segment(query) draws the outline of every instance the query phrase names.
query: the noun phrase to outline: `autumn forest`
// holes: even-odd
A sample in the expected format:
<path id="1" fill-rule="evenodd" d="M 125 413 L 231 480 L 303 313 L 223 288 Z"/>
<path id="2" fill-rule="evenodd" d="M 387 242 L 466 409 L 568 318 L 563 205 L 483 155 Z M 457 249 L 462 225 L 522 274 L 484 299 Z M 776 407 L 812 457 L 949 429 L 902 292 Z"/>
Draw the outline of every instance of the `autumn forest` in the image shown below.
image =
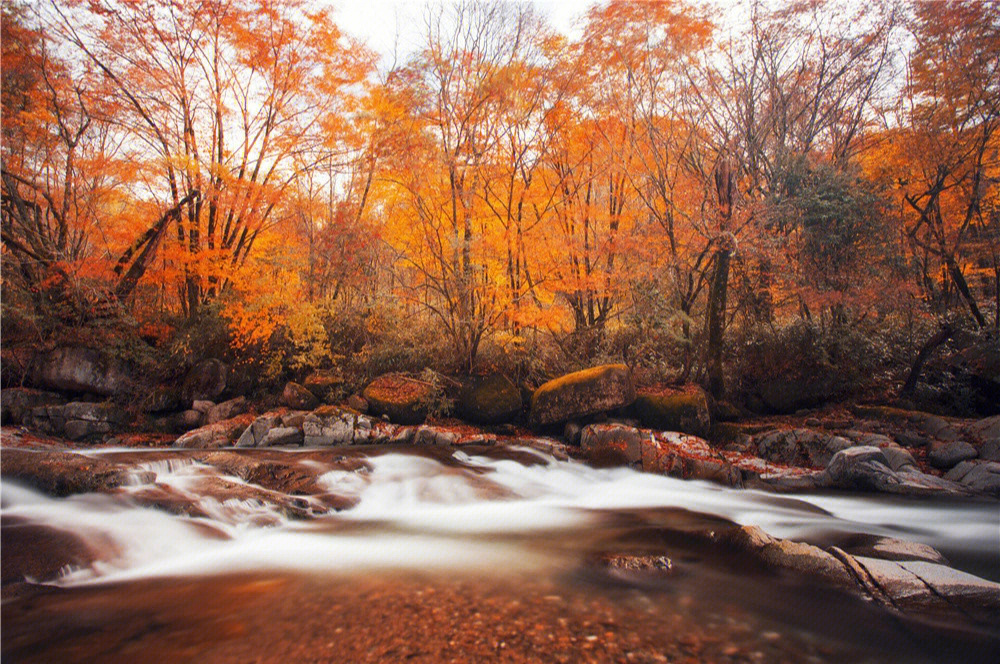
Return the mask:
<path id="1" fill-rule="evenodd" d="M 1000 0 L 577 0 L 562 2 L 484 0 L 2 0 L 0 415 L 1 656 L 11 661 L 400 662 L 995 662 L 1000 634 Z M 394 42 L 384 41 L 386 8 L 397 10 Z"/>

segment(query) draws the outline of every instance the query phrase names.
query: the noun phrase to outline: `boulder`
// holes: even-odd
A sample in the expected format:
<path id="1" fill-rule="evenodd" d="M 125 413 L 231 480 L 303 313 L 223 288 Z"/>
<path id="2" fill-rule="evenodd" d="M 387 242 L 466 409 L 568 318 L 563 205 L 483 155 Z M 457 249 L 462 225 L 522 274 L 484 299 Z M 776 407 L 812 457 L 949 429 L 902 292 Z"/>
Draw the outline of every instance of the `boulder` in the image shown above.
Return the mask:
<path id="1" fill-rule="evenodd" d="M 640 439 L 642 471 L 662 474 L 681 479 L 705 480 L 729 486 L 743 486 L 743 473 L 725 458 L 716 453 L 703 439 L 690 435 L 673 432 L 664 432 L 657 434 L 647 434 Z"/>
<path id="2" fill-rule="evenodd" d="M 306 416 L 303 423 L 304 445 L 309 446 L 324 446 L 345 445 L 372 442 L 373 432 L 373 424 L 371 419 L 348 409 L 332 406 L 322 406 Z"/>
<path id="3" fill-rule="evenodd" d="M 271 429 L 282 426 L 282 414 L 272 412 L 266 413 L 254 419 L 247 427 L 240 436 L 234 446 L 240 448 L 260 447 Z"/>
<path id="4" fill-rule="evenodd" d="M 858 490 L 890 491 L 902 482 L 888 466 L 888 461 L 881 449 L 874 446 L 856 446 L 837 452 L 829 462 L 826 471 L 833 483 L 840 488 Z"/>
<path id="5" fill-rule="evenodd" d="M 176 414 L 172 419 L 173 428 L 183 433 L 199 427 L 205 424 L 205 414 L 199 410 L 189 409 Z"/>
<path id="6" fill-rule="evenodd" d="M 629 465 L 640 464 L 642 460 L 642 451 L 641 442 L 643 435 L 638 429 L 618 424 L 592 424 L 582 428 L 580 436 L 580 446 L 590 461 L 602 465 Z"/>
<path id="7" fill-rule="evenodd" d="M 206 423 L 210 424 L 231 418 L 244 413 L 248 410 L 249 405 L 245 397 L 240 396 L 215 405 L 210 408 L 206 416 Z"/>
<path id="8" fill-rule="evenodd" d="M 181 393 L 182 397 L 185 401 L 204 400 L 213 400 L 221 396 L 227 387 L 228 367 L 218 359 L 211 358 L 198 363 L 189 371 L 182 384 Z"/>
<path id="9" fill-rule="evenodd" d="M 28 388 L 10 387 L 0 391 L 0 422 L 5 425 L 16 424 L 21 424 L 34 408 L 62 405 L 66 403 L 65 397 L 56 393 Z"/>
<path id="10" fill-rule="evenodd" d="M 282 404 L 294 410 L 312 410 L 320 405 L 320 400 L 311 392 L 303 386 L 297 383 L 289 381 L 284 388 L 281 397 Z"/>
<path id="11" fill-rule="evenodd" d="M 755 438 L 758 454 L 763 458 L 771 461 L 790 465 L 824 467 L 829 463 L 835 454 L 852 446 L 852 442 L 842 437 L 809 429 L 779 430 L 768 431 Z"/>
<path id="12" fill-rule="evenodd" d="M 444 446 L 455 445 L 460 439 L 460 434 L 444 430 L 433 427 L 422 425 L 417 428 L 412 437 L 410 443 L 416 445 L 437 445 Z"/>
<path id="13" fill-rule="evenodd" d="M 946 480 L 957 482 L 969 490 L 979 494 L 988 495 L 1000 498 L 1000 463 L 992 461 L 977 460 L 960 462 L 945 475 Z"/>
<path id="14" fill-rule="evenodd" d="M 282 426 L 269 429 L 258 445 L 260 447 L 267 447 L 283 445 L 302 445 L 304 441 L 303 429 L 295 427 Z"/>
<path id="15" fill-rule="evenodd" d="M 363 414 L 368 413 L 369 407 L 367 400 L 358 394 L 353 394 L 346 400 L 346 405 L 353 410 Z"/>
<path id="16" fill-rule="evenodd" d="M 123 418 L 119 407 L 113 403 L 72 402 L 67 404 L 33 408 L 25 418 L 24 424 L 31 429 L 48 434 L 63 436 L 71 440 L 80 440 L 101 434 L 109 433 L 122 422 Z"/>
<path id="17" fill-rule="evenodd" d="M 315 396 L 320 403 L 331 404 L 337 403 L 341 399 L 344 383 L 343 378 L 336 373 L 331 371 L 319 370 L 308 375 L 302 382 L 302 386 Z"/>
<path id="18" fill-rule="evenodd" d="M 711 428 L 711 418 L 707 394 L 699 387 L 693 386 L 685 390 L 665 393 L 639 393 L 632 407 L 643 427 L 664 431 L 675 431 L 705 437 L 709 435 Z"/>
<path id="19" fill-rule="evenodd" d="M 568 374 L 543 384 L 533 394 L 531 400 L 531 424 L 543 426 L 626 407 L 635 401 L 636 393 L 630 370 L 624 365 L 604 365 Z"/>
<path id="20" fill-rule="evenodd" d="M 978 454 L 976 448 L 969 443 L 962 441 L 944 441 L 934 443 L 931 445 L 927 458 L 931 466 L 940 469 L 949 469 L 961 462 L 975 458 Z"/>
<path id="21" fill-rule="evenodd" d="M 93 349 L 82 347 L 61 347 L 39 357 L 34 375 L 35 382 L 41 386 L 56 390 L 72 392 L 90 393 L 105 396 L 128 393 L 135 387 L 124 363 Z"/>
<path id="22" fill-rule="evenodd" d="M 410 425 L 423 423 L 427 416 L 430 402 L 433 396 L 433 386 L 426 382 L 413 379 L 401 374 L 385 374 L 377 378 L 364 388 L 362 395 L 367 402 L 371 413 L 388 417 L 393 423 Z"/>
<path id="23" fill-rule="evenodd" d="M 214 449 L 231 446 L 252 420 L 250 415 L 241 415 L 236 417 L 206 425 L 188 432 L 176 439 L 172 446 L 179 448 Z"/>
<path id="24" fill-rule="evenodd" d="M 191 409 L 201 413 L 206 416 L 216 405 L 213 401 L 201 399 L 203 400 L 194 400 L 192 403 Z"/>
<path id="25" fill-rule="evenodd" d="M 918 613 L 926 617 L 932 617 L 961 622 L 972 621 L 987 624 L 996 624 L 1000 619 L 1000 584 L 995 583 L 943 565 L 925 561 L 895 561 L 858 556 L 853 558 L 875 584 L 878 590 L 888 604 L 901 611 Z"/>
<path id="26" fill-rule="evenodd" d="M 511 421 L 521 413 L 522 401 L 520 391 L 516 385 L 505 376 L 495 373 L 486 376 L 470 378 L 463 386 L 459 396 L 460 412 L 465 419 L 479 424 L 494 424 Z"/>

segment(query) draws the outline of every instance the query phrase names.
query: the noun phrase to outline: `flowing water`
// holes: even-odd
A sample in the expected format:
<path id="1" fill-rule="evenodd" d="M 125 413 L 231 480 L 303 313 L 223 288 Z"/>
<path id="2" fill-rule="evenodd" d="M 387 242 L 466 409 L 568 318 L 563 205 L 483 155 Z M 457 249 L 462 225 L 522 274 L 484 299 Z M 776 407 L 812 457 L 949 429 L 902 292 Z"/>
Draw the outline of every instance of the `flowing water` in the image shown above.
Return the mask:
<path id="1" fill-rule="evenodd" d="M 908 624 L 852 596 L 755 567 L 705 545 L 704 532 L 755 524 L 771 535 L 829 546 L 876 534 L 922 542 L 937 548 L 959 569 L 1000 581 L 1000 517 L 996 503 L 892 499 L 848 494 L 781 496 L 647 474 L 624 468 L 597 469 L 530 450 L 434 451 L 349 448 L 345 450 L 270 451 L 314 478 L 315 494 L 290 496 L 229 475 L 181 451 L 85 450 L 66 452 L 126 462 L 135 469 L 133 482 L 115 492 L 54 498 L 8 481 L 1 486 L 4 527 L 72 534 L 89 555 L 4 597 L 4 653 L 14 661 L 173 660 L 204 657 L 216 661 L 481 661 L 494 658 L 529 661 L 670 661 L 683 655 L 708 660 L 946 660 L 959 651 L 971 662 L 996 648 L 997 633 Z M 672 561 L 667 572 L 630 572 L 594 563 L 618 553 L 662 555 Z M 193 508 L 179 514 L 145 505 L 140 498 L 152 485 Z M 225 498 L 208 489 L 220 482 L 255 490 L 252 498 Z M 291 499 L 312 517 L 290 519 L 283 507 Z M 349 509 L 329 510 L 331 495 L 347 502 Z M 347 453 L 364 461 L 349 470 L 341 462 Z M 24 547 L 23 538 L 3 548 Z"/>

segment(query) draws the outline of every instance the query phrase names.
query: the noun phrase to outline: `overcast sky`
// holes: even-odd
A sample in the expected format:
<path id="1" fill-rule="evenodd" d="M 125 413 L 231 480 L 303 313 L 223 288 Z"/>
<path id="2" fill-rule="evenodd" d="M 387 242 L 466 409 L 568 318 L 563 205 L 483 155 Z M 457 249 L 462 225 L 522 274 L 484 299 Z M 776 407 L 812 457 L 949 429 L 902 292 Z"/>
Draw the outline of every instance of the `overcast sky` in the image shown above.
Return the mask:
<path id="1" fill-rule="evenodd" d="M 385 58 L 391 58 L 397 33 L 399 37 L 399 54 L 404 55 L 416 49 L 422 36 L 422 17 L 425 4 L 424 0 L 330 0 L 336 8 L 335 20 L 342 30 L 354 37 L 362 39 Z M 533 4 L 548 17 L 551 25 L 564 34 L 574 36 L 573 27 L 576 18 L 587 10 L 594 0 L 533 0 Z"/>

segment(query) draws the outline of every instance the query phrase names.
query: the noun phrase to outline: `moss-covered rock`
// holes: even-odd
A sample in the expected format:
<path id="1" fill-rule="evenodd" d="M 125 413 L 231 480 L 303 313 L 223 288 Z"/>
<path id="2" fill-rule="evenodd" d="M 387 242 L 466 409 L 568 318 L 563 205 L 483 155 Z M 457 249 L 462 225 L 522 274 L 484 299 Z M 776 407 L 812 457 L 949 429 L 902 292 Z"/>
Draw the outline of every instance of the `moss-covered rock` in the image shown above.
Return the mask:
<path id="1" fill-rule="evenodd" d="M 630 370 L 623 364 L 599 366 L 565 375 L 545 383 L 534 392 L 531 401 L 531 422 L 535 425 L 548 425 L 629 406 L 637 397 Z"/>
<path id="2" fill-rule="evenodd" d="M 302 385 L 314 395 L 321 403 L 330 404 L 338 403 L 343 395 L 343 389 L 344 381 L 342 377 L 335 372 L 322 370 L 318 370 L 310 374 L 303 380 Z"/>
<path id="3" fill-rule="evenodd" d="M 433 386 L 425 382 L 413 379 L 403 375 L 394 373 L 380 376 L 370 383 L 362 392 L 363 398 L 368 402 L 369 412 L 376 415 L 385 415 L 393 422 L 399 424 L 420 424 L 427 418 L 430 400 L 433 396 Z"/>
<path id="4" fill-rule="evenodd" d="M 483 424 L 494 424 L 508 422 L 516 418 L 522 409 L 522 401 L 520 391 L 516 385 L 506 377 L 500 374 L 491 374 L 486 376 L 472 378 L 463 385 L 459 398 L 460 411 L 463 417 L 470 421 Z"/>
<path id="5" fill-rule="evenodd" d="M 654 393 L 639 393 L 632 407 L 633 411 L 645 428 L 686 433 L 706 438 L 711 432 L 711 419 L 708 400 L 704 391 L 700 387 L 692 386 L 682 390 Z"/>
<path id="6" fill-rule="evenodd" d="M 297 383 L 289 381 L 286 385 L 281 396 L 281 400 L 284 405 L 294 410 L 311 410 L 320 405 L 320 401 L 313 393 L 303 386 Z"/>

